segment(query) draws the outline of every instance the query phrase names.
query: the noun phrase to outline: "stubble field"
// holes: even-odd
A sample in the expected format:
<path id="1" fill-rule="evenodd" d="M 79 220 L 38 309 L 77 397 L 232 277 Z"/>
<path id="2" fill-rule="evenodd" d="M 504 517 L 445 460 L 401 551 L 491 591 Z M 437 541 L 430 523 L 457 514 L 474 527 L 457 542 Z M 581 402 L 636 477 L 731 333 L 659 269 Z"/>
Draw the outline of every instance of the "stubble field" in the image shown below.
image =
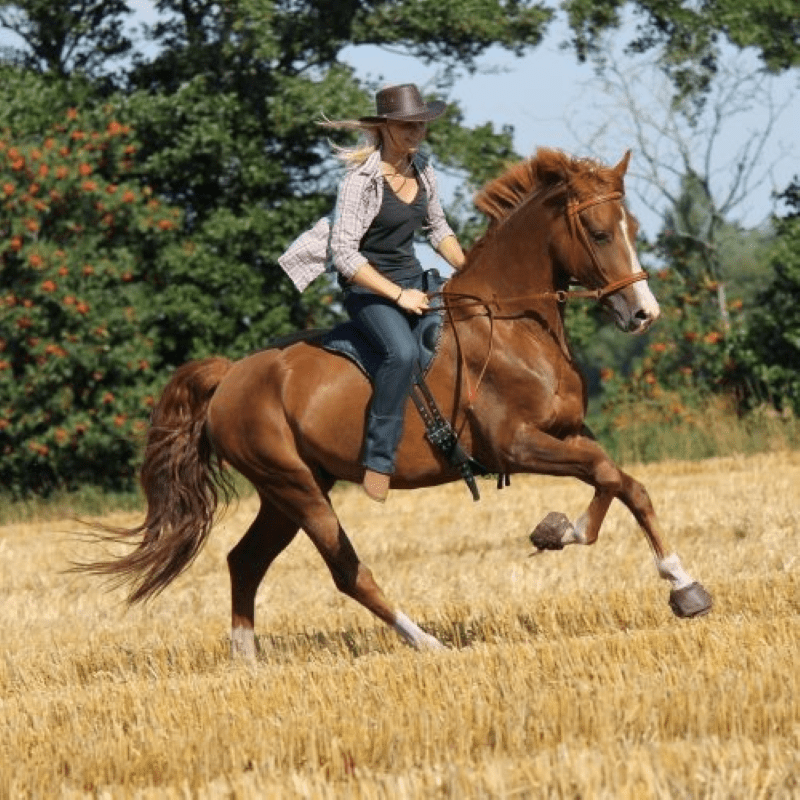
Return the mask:
<path id="1" fill-rule="evenodd" d="M 500 493 L 486 481 L 481 504 L 473 504 L 464 485 L 393 495 L 385 508 L 371 503 L 351 486 L 336 492 L 336 507 L 361 557 L 402 611 L 449 645 L 447 652 L 415 653 L 350 600 L 339 595 L 315 551 L 301 535 L 276 562 L 259 593 L 257 613 L 260 653 L 257 666 L 231 665 L 228 655 L 229 597 L 225 556 L 256 513 L 253 499 L 244 499 L 224 517 L 195 565 L 151 605 L 126 612 L 121 591 L 106 592 L 90 578 L 61 574 L 69 560 L 93 554 L 69 534 L 79 527 L 68 521 L 0 526 L 0 797 L 221 798 L 800 798 L 800 452 L 690 463 L 673 462 L 631 469 L 647 485 L 667 533 L 686 566 L 715 596 L 712 615 L 691 622 L 674 619 L 667 605 L 669 586 L 657 578 L 648 547 L 628 513 L 615 502 L 597 544 L 529 558 L 528 532 L 550 510 L 561 510 L 573 518 L 585 509 L 591 491 L 575 481 L 520 477 Z M 106 517 L 112 525 L 138 522 L 137 515 Z"/>

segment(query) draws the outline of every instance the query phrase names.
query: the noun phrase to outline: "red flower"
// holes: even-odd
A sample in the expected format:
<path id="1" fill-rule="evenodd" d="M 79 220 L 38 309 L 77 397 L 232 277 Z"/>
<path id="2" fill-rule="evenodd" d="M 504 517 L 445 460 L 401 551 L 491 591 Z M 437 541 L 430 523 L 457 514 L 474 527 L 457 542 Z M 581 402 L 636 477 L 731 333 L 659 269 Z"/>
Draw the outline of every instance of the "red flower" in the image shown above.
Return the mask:
<path id="1" fill-rule="evenodd" d="M 45 280 L 41 285 L 41 289 L 46 292 L 50 293 L 56 290 L 57 286 L 52 280 Z"/>
<path id="2" fill-rule="evenodd" d="M 77 312 L 84 315 L 88 313 L 90 309 L 90 305 L 85 302 L 81 301 L 76 306 Z"/>

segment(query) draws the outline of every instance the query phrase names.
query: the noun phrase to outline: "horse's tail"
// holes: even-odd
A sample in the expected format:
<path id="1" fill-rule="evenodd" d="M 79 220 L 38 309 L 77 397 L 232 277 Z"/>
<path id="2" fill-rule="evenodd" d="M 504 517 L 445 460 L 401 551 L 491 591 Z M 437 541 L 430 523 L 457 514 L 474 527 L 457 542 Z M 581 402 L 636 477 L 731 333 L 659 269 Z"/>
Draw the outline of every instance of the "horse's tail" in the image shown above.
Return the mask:
<path id="1" fill-rule="evenodd" d="M 210 401 L 219 384 L 232 365 L 226 358 L 215 357 L 188 363 L 177 370 L 167 385 L 153 411 L 140 478 L 147 504 L 146 518 L 141 525 L 129 529 L 95 525 L 96 537 L 105 542 L 123 541 L 134 547 L 130 552 L 107 560 L 76 565 L 77 570 L 110 577 L 113 585 L 132 584 L 127 601 L 131 604 L 147 599 L 159 593 L 193 562 L 209 535 L 220 499 L 227 504 L 235 493 L 232 483 L 225 473 L 206 430 L 206 415 Z"/>

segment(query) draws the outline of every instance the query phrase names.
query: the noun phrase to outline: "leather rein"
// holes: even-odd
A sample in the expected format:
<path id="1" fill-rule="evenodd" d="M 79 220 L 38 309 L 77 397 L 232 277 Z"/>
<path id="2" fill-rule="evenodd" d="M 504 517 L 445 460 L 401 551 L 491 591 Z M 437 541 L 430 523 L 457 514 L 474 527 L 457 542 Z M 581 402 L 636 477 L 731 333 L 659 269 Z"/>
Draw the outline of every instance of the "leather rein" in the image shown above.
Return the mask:
<path id="1" fill-rule="evenodd" d="M 643 270 L 615 281 L 609 281 L 598 289 L 560 290 L 500 299 L 495 293 L 488 300 L 480 296 L 443 290 L 432 295 L 441 297 L 455 337 L 463 374 L 467 384 L 467 404 L 464 408 L 464 418 L 458 436 L 466 422 L 466 415 L 473 406 L 493 353 L 495 319 L 517 319 L 529 309 L 530 303 L 540 301 L 553 301 L 562 305 L 573 299 L 590 299 L 600 301 L 634 283 L 648 278 L 647 273 Z M 489 348 L 474 388 L 471 383 L 464 353 L 461 347 L 453 311 L 472 307 L 481 307 L 485 309 L 490 323 Z M 611 192 L 596 196 L 580 202 L 573 198 L 568 200 L 566 209 L 568 226 L 573 238 L 578 238 L 586 250 L 597 273 L 604 278 L 602 267 L 588 232 L 580 216 L 582 210 L 607 202 L 621 200 L 625 194 L 621 192 Z M 509 315 L 508 306 L 523 305 L 522 310 Z"/>

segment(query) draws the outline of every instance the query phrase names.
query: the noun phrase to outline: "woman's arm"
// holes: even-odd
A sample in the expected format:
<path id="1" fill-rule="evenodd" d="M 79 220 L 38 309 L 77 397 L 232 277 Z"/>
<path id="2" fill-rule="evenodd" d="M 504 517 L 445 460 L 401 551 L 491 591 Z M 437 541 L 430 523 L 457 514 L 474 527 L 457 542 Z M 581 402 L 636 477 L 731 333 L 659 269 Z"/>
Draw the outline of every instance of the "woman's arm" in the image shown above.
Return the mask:
<path id="1" fill-rule="evenodd" d="M 465 262 L 465 255 L 455 235 L 449 235 L 440 242 L 438 248 L 438 253 L 457 271 L 461 269 Z"/>
<path id="2" fill-rule="evenodd" d="M 354 283 L 368 289 L 374 293 L 392 301 L 405 311 L 421 315 L 428 307 L 428 300 L 425 293 L 415 289 L 404 289 L 382 275 L 371 265 L 366 260 L 350 280 Z"/>

